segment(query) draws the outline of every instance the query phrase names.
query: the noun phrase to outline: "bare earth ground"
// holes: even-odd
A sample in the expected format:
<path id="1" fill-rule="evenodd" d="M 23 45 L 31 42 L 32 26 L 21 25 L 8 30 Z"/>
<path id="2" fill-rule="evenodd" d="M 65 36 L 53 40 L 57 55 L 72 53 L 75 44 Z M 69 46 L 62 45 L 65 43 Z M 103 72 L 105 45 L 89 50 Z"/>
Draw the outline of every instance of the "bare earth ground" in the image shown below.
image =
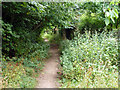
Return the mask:
<path id="1" fill-rule="evenodd" d="M 57 75 L 58 69 L 59 59 L 58 46 L 55 44 L 51 44 L 51 47 L 49 52 L 51 55 L 51 56 L 45 63 L 44 69 L 43 70 L 38 78 L 37 77 L 38 85 L 37 84 L 36 88 L 56 88 L 60 87 L 60 85 L 57 80 L 58 74 Z"/>

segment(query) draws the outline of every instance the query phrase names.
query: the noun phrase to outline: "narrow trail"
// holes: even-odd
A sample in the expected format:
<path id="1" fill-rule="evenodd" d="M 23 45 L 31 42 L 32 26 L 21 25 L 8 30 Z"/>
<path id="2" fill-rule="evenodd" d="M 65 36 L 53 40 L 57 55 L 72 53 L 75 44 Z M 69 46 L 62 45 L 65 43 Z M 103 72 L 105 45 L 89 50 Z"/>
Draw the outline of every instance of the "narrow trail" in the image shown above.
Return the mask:
<path id="1" fill-rule="evenodd" d="M 44 69 L 43 70 L 38 78 L 37 77 L 38 85 L 37 84 L 36 88 L 56 88 L 60 87 L 60 85 L 57 80 L 58 74 L 57 75 L 58 70 L 59 58 L 58 46 L 55 44 L 51 44 L 50 51 L 48 52 L 52 55 L 51 56 L 45 63 Z"/>

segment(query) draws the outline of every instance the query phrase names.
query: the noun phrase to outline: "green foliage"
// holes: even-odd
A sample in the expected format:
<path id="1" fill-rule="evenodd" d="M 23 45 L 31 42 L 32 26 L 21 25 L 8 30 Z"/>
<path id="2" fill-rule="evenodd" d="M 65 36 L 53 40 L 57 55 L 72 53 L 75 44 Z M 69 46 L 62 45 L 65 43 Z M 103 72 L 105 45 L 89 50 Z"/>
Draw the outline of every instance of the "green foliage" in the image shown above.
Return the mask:
<path id="1" fill-rule="evenodd" d="M 45 8 L 44 6 L 38 3 L 34 2 L 4 2 L 2 6 L 3 8 L 2 31 L 2 44 L 3 63 L 2 61 L 3 67 L 3 79 L 4 83 L 3 87 L 6 88 L 6 87 L 11 88 L 18 88 L 16 87 L 23 88 L 32 88 L 34 87 L 36 83 L 35 74 L 36 74 L 42 69 L 43 65 L 44 65 L 43 60 L 48 57 L 49 44 L 48 44 L 44 42 L 39 38 L 41 38 L 40 34 L 42 30 L 37 28 L 38 29 L 35 29 L 39 23 L 44 12 Z"/>
<path id="2" fill-rule="evenodd" d="M 48 55 L 49 45 L 45 43 L 43 44 L 33 45 L 32 49 L 30 50 L 34 50 L 31 53 L 27 54 L 26 58 L 25 55 L 23 58 L 23 56 L 19 58 L 17 57 L 11 57 L 13 58 L 6 57 L 4 58 L 3 56 L 2 68 L 3 66 L 2 70 L 3 68 L 3 80 L 4 84 L 3 82 L 3 87 L 7 87 L 11 88 L 9 87 L 15 88 L 19 87 L 20 88 L 33 88 L 36 84 L 35 74 L 36 74 L 41 70 L 42 70 L 44 64 L 43 60 L 47 57 L 48 57 Z"/>
<path id="3" fill-rule="evenodd" d="M 3 55 L 9 56 L 10 57 L 26 55 L 31 51 L 31 46 L 32 46 L 36 43 L 43 40 L 40 39 L 41 37 L 40 35 L 43 30 L 49 27 L 51 27 L 57 25 L 61 28 L 70 27 L 72 23 L 71 23 L 75 15 L 71 6 L 75 6 L 74 5 L 73 3 L 60 3 L 50 2 L 52 3 L 44 2 L 40 2 L 40 3 L 33 1 L 29 2 L 3 2 L 2 5 L 3 10 L 2 15 L 3 13 L 3 19 L 2 19 L 4 23 L 2 24 L 3 26 L 3 36 L 5 40 L 3 40 Z M 8 34 L 9 33 L 11 34 Z M 39 37 L 39 40 L 38 38 Z"/>
<path id="4" fill-rule="evenodd" d="M 60 35 L 58 34 L 45 34 L 45 38 L 47 38 L 47 40 L 51 43 L 58 43 L 62 40 Z"/>
<path id="5" fill-rule="evenodd" d="M 87 30 L 94 32 L 95 30 L 101 32 L 105 30 L 103 28 L 107 26 L 108 30 L 112 30 L 114 28 L 118 28 L 119 22 L 119 6 L 118 2 L 113 2 L 115 3 L 109 2 L 85 2 L 83 3 L 76 3 L 76 4 L 78 7 L 75 12 L 76 12 L 76 18 L 74 18 L 76 29 L 77 27 L 77 31 L 81 31 L 79 32 L 84 33 L 86 29 Z"/>
<path id="6" fill-rule="evenodd" d="M 58 3 L 54 2 L 39 2 L 31 1 L 29 2 L 2 2 L 2 27 L 3 27 L 0 31 L 2 31 L 2 43 L 3 65 L 3 75 L 5 87 L 21 87 L 23 88 L 34 87 L 36 81 L 33 77 L 35 73 L 42 69 L 43 64 L 42 60 L 48 57 L 49 44 L 44 42 L 42 36 L 45 38 L 49 38 L 49 41 L 58 43 L 61 41 L 61 37 L 58 33 L 54 35 L 52 31 L 56 25 L 60 32 L 67 28 L 75 27 L 78 31 L 83 32 L 87 30 L 94 32 L 101 29 L 104 30 L 105 25 L 106 24 L 108 28 L 115 22 L 116 22 L 116 26 L 119 26 L 119 9 L 117 5 L 113 6 L 114 8 L 109 7 L 109 3 L 112 6 L 114 3 L 92 2 L 79 3 L 63 2 Z M 106 83 L 111 81 L 115 79 L 117 74 L 113 68 L 116 68 L 116 63 L 117 57 L 116 38 L 112 36 L 112 34 L 108 35 L 102 34 L 89 35 L 87 32 L 86 35 L 81 35 L 75 39 L 70 41 L 63 42 L 61 49 L 62 53 L 61 61 L 61 65 L 63 65 L 63 83 L 68 79 L 68 87 L 73 87 L 71 83 L 75 83 L 79 84 L 81 81 L 81 86 L 86 87 L 82 82 L 92 82 L 96 88 L 98 83 L 104 82 Z M 100 75 L 103 75 L 104 80 L 97 82 L 100 78 L 96 71 L 100 71 L 104 69 L 104 73 L 100 73 Z M 115 74 L 112 79 L 104 77 L 104 75 L 108 75 L 110 78 L 113 74 L 113 71 Z M 112 82 L 114 86 L 108 84 L 103 84 L 109 87 L 113 87 L 117 84 Z M 43 35 L 45 30 L 51 33 Z M 96 80 L 97 84 L 94 84 L 93 77 Z M 103 10 L 104 5 L 108 7 Z M 9 66 L 8 62 L 10 62 L 12 65 Z M 91 68 L 94 68 L 95 73 Z M 86 74 L 83 73 L 85 69 Z M 90 77 L 89 81 L 86 80 Z M 90 87 L 91 84 L 86 86 Z M 92 73 L 92 76 L 88 73 Z M 76 87 L 79 87 L 77 84 Z M 111 23 L 110 18 L 112 21 Z M 105 23 L 104 22 L 105 19 Z"/>
<path id="7" fill-rule="evenodd" d="M 116 23 L 116 21 L 118 18 L 118 6 L 117 8 L 118 3 L 117 1 L 115 5 L 115 2 L 111 2 L 108 6 L 108 4 L 104 5 L 107 6 L 103 8 L 103 12 L 105 13 L 105 24 L 108 25 L 110 24 L 110 21 L 113 21 L 111 22 Z M 110 20 L 110 19 L 111 19 L 111 20 Z"/>
<path id="8" fill-rule="evenodd" d="M 76 25 L 76 26 L 79 32 L 80 31 L 82 33 L 86 31 L 84 29 L 88 30 L 92 32 L 95 32 L 95 30 L 102 29 L 104 26 L 105 28 L 104 20 L 105 19 L 103 19 L 98 15 L 95 13 L 88 14 L 88 12 L 86 12 L 79 17 L 79 21 Z"/>
<path id="9" fill-rule="evenodd" d="M 2 46 L 3 52 L 2 50 L 4 56 L 5 55 L 9 55 L 10 50 L 11 51 L 15 51 L 16 50 L 15 46 L 17 45 L 15 44 L 14 44 L 13 40 L 20 38 L 18 37 L 20 36 L 15 33 L 17 32 L 12 31 L 11 27 L 12 29 L 12 25 L 8 24 L 7 24 L 3 22 L 2 24 L 3 24 L 2 28 L 3 26 L 2 32 L 2 36 L 3 44 L 2 42 L 3 46 L 2 44 L 3 48 Z"/>
<path id="10" fill-rule="evenodd" d="M 62 39 L 60 35 L 61 34 L 56 34 L 51 38 L 50 42 L 56 43 L 59 44 L 60 42 L 61 40 L 62 42 Z"/>
<path id="11" fill-rule="evenodd" d="M 36 79 L 32 77 L 31 76 L 26 74 L 27 72 L 25 70 L 26 68 L 22 66 L 24 65 L 19 64 L 17 64 L 9 62 L 7 63 L 3 63 L 7 66 L 3 66 L 3 88 L 7 87 L 10 88 L 33 88 L 34 87 L 36 83 Z M 28 68 L 27 70 L 29 70 Z"/>
<path id="12" fill-rule="evenodd" d="M 60 59 L 61 61 L 62 71 L 63 73 L 61 82 L 63 88 L 107 88 L 117 88 L 118 86 L 118 73 L 117 62 L 118 52 L 117 37 L 114 36 L 113 32 L 108 32 L 110 33 L 104 32 L 100 34 L 96 32 L 96 33 L 91 35 L 90 32 L 86 32 L 85 34 L 80 34 L 72 40 L 70 42 L 69 40 L 63 41 L 61 43 L 61 47 L 62 55 Z"/>

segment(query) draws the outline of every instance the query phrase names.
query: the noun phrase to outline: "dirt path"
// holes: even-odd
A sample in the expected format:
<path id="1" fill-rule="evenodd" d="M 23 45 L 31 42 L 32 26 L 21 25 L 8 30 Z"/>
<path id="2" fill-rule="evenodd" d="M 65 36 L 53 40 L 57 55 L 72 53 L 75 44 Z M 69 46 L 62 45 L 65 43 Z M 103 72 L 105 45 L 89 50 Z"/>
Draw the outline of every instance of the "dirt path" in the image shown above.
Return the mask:
<path id="1" fill-rule="evenodd" d="M 51 47 L 49 52 L 51 55 L 51 57 L 47 60 L 43 70 L 40 75 L 37 79 L 38 80 L 38 84 L 36 88 L 58 88 L 60 86 L 58 82 L 57 83 L 57 79 L 58 73 L 57 75 L 58 67 L 58 62 L 59 58 L 58 47 L 56 44 L 51 44 Z"/>

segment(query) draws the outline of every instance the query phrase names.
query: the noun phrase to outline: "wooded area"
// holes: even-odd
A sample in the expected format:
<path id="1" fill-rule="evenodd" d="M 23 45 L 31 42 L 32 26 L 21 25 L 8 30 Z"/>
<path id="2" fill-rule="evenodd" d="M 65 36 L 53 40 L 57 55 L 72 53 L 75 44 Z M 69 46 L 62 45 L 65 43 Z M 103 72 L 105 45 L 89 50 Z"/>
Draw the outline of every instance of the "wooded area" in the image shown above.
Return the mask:
<path id="1" fill-rule="evenodd" d="M 60 77 L 59 81 L 61 85 L 61 88 L 118 88 L 118 67 L 119 53 L 120 53 L 119 49 L 119 45 L 118 32 L 120 29 L 120 2 L 73 2 L 75 3 L 69 2 L 40 2 L 33 1 L 29 2 L 2 2 L 2 17 L 1 24 L 2 22 L 2 27 L 0 31 L 2 31 L 2 75 L 3 79 L 2 88 L 18 88 L 16 87 L 25 88 L 34 88 L 36 85 L 36 79 L 44 66 L 45 60 L 50 57 L 48 52 L 50 48 L 50 44 L 53 43 L 59 45 L 60 59 L 60 63 L 61 67 L 60 72 Z M 44 42 L 46 38 L 49 42 Z"/>

